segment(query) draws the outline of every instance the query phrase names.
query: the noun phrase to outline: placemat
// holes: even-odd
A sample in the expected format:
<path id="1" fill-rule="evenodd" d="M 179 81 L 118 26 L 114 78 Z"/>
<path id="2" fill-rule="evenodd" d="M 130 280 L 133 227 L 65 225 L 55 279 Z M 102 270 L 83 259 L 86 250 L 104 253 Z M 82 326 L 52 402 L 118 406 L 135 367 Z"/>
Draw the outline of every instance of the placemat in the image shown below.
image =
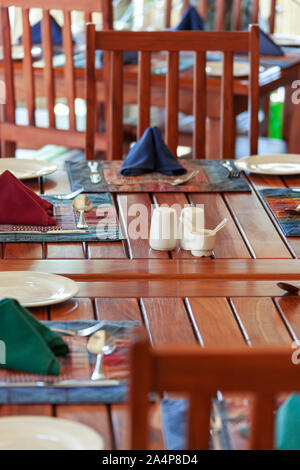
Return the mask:
<path id="1" fill-rule="evenodd" d="M 300 213 L 295 215 L 292 214 L 286 211 L 289 210 L 295 210 L 300 203 L 300 192 L 294 191 L 289 188 L 285 188 L 279 189 L 272 188 L 259 191 L 263 198 L 266 202 L 272 212 L 274 216 L 277 220 L 285 236 L 292 236 L 296 237 L 300 236 Z"/>
<path id="2" fill-rule="evenodd" d="M 158 173 L 150 173 L 135 177 L 123 177 L 120 173 L 120 168 L 122 164 L 122 160 L 117 160 L 109 162 L 105 161 L 99 162 L 99 170 L 101 177 L 101 182 L 93 185 L 90 181 L 90 173 L 86 161 L 80 162 L 74 162 L 66 161 L 65 164 L 72 191 L 83 187 L 86 192 L 128 192 L 250 192 L 251 190 L 247 182 L 242 175 L 238 178 L 229 178 L 227 170 L 220 164 L 220 160 L 207 160 L 203 159 L 193 160 L 191 159 L 187 160 L 181 159 L 180 162 L 189 172 L 199 169 L 199 173 L 189 181 L 180 185 L 173 186 L 164 181 L 172 181 L 177 178 L 168 176 Z M 115 182 L 125 183 L 121 185 L 113 184 Z"/>
<path id="3" fill-rule="evenodd" d="M 0 223 L 0 242 L 69 242 L 74 241 L 78 242 L 99 241 L 117 241 L 123 239 L 123 237 L 111 196 L 108 192 L 101 194 L 88 194 L 87 196 L 92 200 L 94 208 L 89 212 L 85 212 L 85 218 L 89 228 L 81 231 L 75 227 L 80 216 L 72 207 L 72 200 L 58 200 L 50 196 L 42 196 L 54 205 L 54 217 L 57 222 L 56 226 L 7 225 Z M 63 233 L 64 230 L 76 231 L 74 233 Z"/>
<path id="4" fill-rule="evenodd" d="M 134 329 L 141 324 L 136 321 L 115 322 L 103 321 L 66 321 L 62 322 L 44 321 L 45 326 L 67 329 L 79 329 L 91 326 L 97 323 L 101 323 L 103 328 L 116 338 L 117 348 L 111 355 L 104 357 L 104 371 L 109 384 L 96 384 L 90 380 L 96 358 L 87 351 L 88 337 L 77 337 L 63 336 L 69 346 L 71 353 L 65 358 L 59 358 L 61 365 L 61 372 L 59 376 L 47 376 L 9 370 L 0 368 L 0 404 L 50 403 L 54 404 L 81 403 L 119 403 L 125 401 L 127 388 L 126 382 L 129 370 L 128 361 L 128 353 Z M 57 386 L 56 383 L 62 380 L 66 381 L 77 380 L 84 381 L 84 385 L 75 386 L 71 383 Z M 117 381 L 115 385 L 110 385 L 109 381 Z M 32 382 L 38 382 L 40 385 L 32 385 Z"/>

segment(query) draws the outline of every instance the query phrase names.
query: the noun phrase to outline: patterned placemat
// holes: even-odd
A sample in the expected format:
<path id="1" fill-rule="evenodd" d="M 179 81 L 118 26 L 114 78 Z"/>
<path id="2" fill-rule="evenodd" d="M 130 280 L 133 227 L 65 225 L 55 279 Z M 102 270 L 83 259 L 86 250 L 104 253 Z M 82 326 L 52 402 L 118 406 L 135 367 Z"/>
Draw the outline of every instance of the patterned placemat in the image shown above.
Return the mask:
<path id="1" fill-rule="evenodd" d="M 87 350 L 88 337 L 76 337 L 64 336 L 64 340 L 68 343 L 71 352 L 66 358 L 59 358 L 61 365 L 61 372 L 59 376 L 50 376 L 38 375 L 4 369 L 0 368 L 0 404 L 51 403 L 55 404 L 78 403 L 119 403 L 125 400 L 127 387 L 126 383 L 129 371 L 128 360 L 128 353 L 134 329 L 141 323 L 133 321 L 117 322 L 101 321 L 102 327 L 116 338 L 117 349 L 110 355 L 104 357 L 104 370 L 108 383 L 104 384 L 100 381 L 97 385 L 89 379 L 94 368 L 95 358 Z M 59 322 L 48 321 L 43 322 L 46 326 L 67 329 L 79 329 L 91 326 L 100 321 L 69 321 Z M 84 385 L 71 384 L 75 381 L 82 381 Z M 62 386 L 57 383 L 70 380 L 69 384 L 65 382 Z M 110 381 L 115 384 L 111 386 Z"/>
<path id="2" fill-rule="evenodd" d="M 72 191 L 83 187 L 85 192 L 103 192 L 107 191 L 120 193 L 125 192 L 251 192 L 250 187 L 242 175 L 238 178 L 229 178 L 227 170 L 220 164 L 220 160 L 185 160 L 183 159 L 179 162 L 190 172 L 197 170 L 200 172 L 193 178 L 184 184 L 173 186 L 167 182 L 175 179 L 178 177 L 171 177 L 158 173 L 150 173 L 134 177 L 125 177 L 120 174 L 121 160 L 108 162 L 104 161 L 99 162 L 99 170 L 101 177 L 100 183 L 96 184 L 91 183 L 89 169 L 86 161 L 80 162 L 66 162 L 66 167 Z"/>
<path id="3" fill-rule="evenodd" d="M 113 203 L 111 195 L 107 192 L 102 194 L 87 194 L 93 203 L 93 209 L 89 212 L 85 212 L 85 218 L 89 228 L 81 231 L 76 228 L 79 215 L 72 207 L 72 200 L 58 200 L 50 196 L 42 196 L 54 205 L 54 217 L 57 222 L 56 226 L 7 225 L 0 223 L 0 242 L 59 242 L 74 241 L 78 242 L 99 241 L 117 241 L 123 238 L 117 215 Z M 70 231 L 68 234 L 63 231 Z"/>
<path id="4" fill-rule="evenodd" d="M 279 189 L 271 188 L 269 189 L 265 189 L 260 191 L 260 193 L 272 212 L 274 216 L 277 220 L 285 236 L 292 236 L 296 237 L 300 236 L 300 211 L 299 215 L 295 214 L 289 212 L 289 210 L 295 210 L 300 204 L 300 192 L 287 188 Z"/>

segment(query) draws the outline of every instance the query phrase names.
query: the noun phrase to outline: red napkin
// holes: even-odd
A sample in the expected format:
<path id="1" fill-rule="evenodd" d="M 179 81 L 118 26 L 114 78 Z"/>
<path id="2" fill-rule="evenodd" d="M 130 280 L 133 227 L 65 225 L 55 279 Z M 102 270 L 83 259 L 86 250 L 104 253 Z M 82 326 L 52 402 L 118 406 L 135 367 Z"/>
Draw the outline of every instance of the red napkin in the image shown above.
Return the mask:
<path id="1" fill-rule="evenodd" d="M 38 225 L 56 225 L 56 221 L 50 216 L 53 215 L 53 205 L 47 201 L 41 198 L 28 188 L 9 171 L 7 170 L 0 175 L 0 223 L 5 224 Z"/>

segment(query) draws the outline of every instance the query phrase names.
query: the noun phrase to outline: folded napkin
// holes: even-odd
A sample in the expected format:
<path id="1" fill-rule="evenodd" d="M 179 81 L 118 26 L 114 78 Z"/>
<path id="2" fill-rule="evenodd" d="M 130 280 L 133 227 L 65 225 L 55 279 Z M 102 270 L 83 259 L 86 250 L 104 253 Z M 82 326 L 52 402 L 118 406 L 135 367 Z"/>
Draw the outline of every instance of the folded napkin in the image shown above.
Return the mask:
<path id="1" fill-rule="evenodd" d="M 281 406 L 278 410 L 276 416 L 275 441 L 277 450 L 300 450 L 300 394 L 291 394 L 288 398 Z"/>
<path id="2" fill-rule="evenodd" d="M 160 130 L 156 127 L 148 127 L 141 138 L 131 149 L 126 159 L 123 163 L 120 171 L 123 176 L 137 176 L 149 172 L 158 172 L 172 176 L 184 174 L 188 171 L 180 165 L 177 158 L 173 154 L 166 145 L 162 137 Z"/>
<path id="3" fill-rule="evenodd" d="M 284 53 L 281 47 L 276 44 L 270 37 L 270 36 L 260 29 L 260 34 L 259 38 L 260 44 L 260 55 L 271 56 L 284 56 Z"/>
<path id="4" fill-rule="evenodd" d="M 50 18 L 51 29 L 52 41 L 52 45 L 55 46 L 61 46 L 63 45 L 62 34 L 62 29 L 56 21 L 51 15 Z M 31 26 L 31 34 L 32 44 L 42 44 L 41 22 L 42 21 L 38 21 L 35 25 Z M 18 43 L 22 42 L 22 37 L 21 35 L 18 39 Z"/>
<path id="5" fill-rule="evenodd" d="M 59 335 L 53 332 L 41 323 L 14 299 L 5 299 L 0 302 L 0 340 L 5 343 L 6 351 L 6 363 L 2 366 L 7 368 L 36 374 L 53 375 L 58 375 L 60 371 L 60 365 L 55 356 L 65 356 L 69 351 L 68 346 Z"/>
<path id="6" fill-rule="evenodd" d="M 38 225 L 56 225 L 56 221 L 51 216 L 53 213 L 53 205 L 47 201 L 41 198 L 23 184 L 10 172 L 7 170 L 0 175 L 0 223 L 5 224 Z"/>
<path id="7" fill-rule="evenodd" d="M 195 8 L 190 6 L 184 13 L 180 22 L 176 27 L 175 30 L 204 30 L 205 28 L 205 23 L 203 20 L 200 16 Z"/>

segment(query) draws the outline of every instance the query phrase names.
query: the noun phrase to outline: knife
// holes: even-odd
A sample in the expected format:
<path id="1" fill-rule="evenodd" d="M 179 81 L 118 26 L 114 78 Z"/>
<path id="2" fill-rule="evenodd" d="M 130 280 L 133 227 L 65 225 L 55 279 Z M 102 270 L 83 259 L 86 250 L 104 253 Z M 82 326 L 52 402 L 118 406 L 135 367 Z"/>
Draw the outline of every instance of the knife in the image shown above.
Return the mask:
<path id="1" fill-rule="evenodd" d="M 4 382 L 0 382 L 0 388 L 7 388 L 38 387 L 46 387 L 61 388 L 65 387 L 67 388 L 84 387 L 115 386 L 120 385 L 121 382 L 119 380 L 105 379 L 96 381 L 92 381 L 88 379 L 86 380 L 79 380 L 64 380 L 53 383 L 53 382 L 42 381 L 24 382 L 10 382 L 12 383 Z"/>

